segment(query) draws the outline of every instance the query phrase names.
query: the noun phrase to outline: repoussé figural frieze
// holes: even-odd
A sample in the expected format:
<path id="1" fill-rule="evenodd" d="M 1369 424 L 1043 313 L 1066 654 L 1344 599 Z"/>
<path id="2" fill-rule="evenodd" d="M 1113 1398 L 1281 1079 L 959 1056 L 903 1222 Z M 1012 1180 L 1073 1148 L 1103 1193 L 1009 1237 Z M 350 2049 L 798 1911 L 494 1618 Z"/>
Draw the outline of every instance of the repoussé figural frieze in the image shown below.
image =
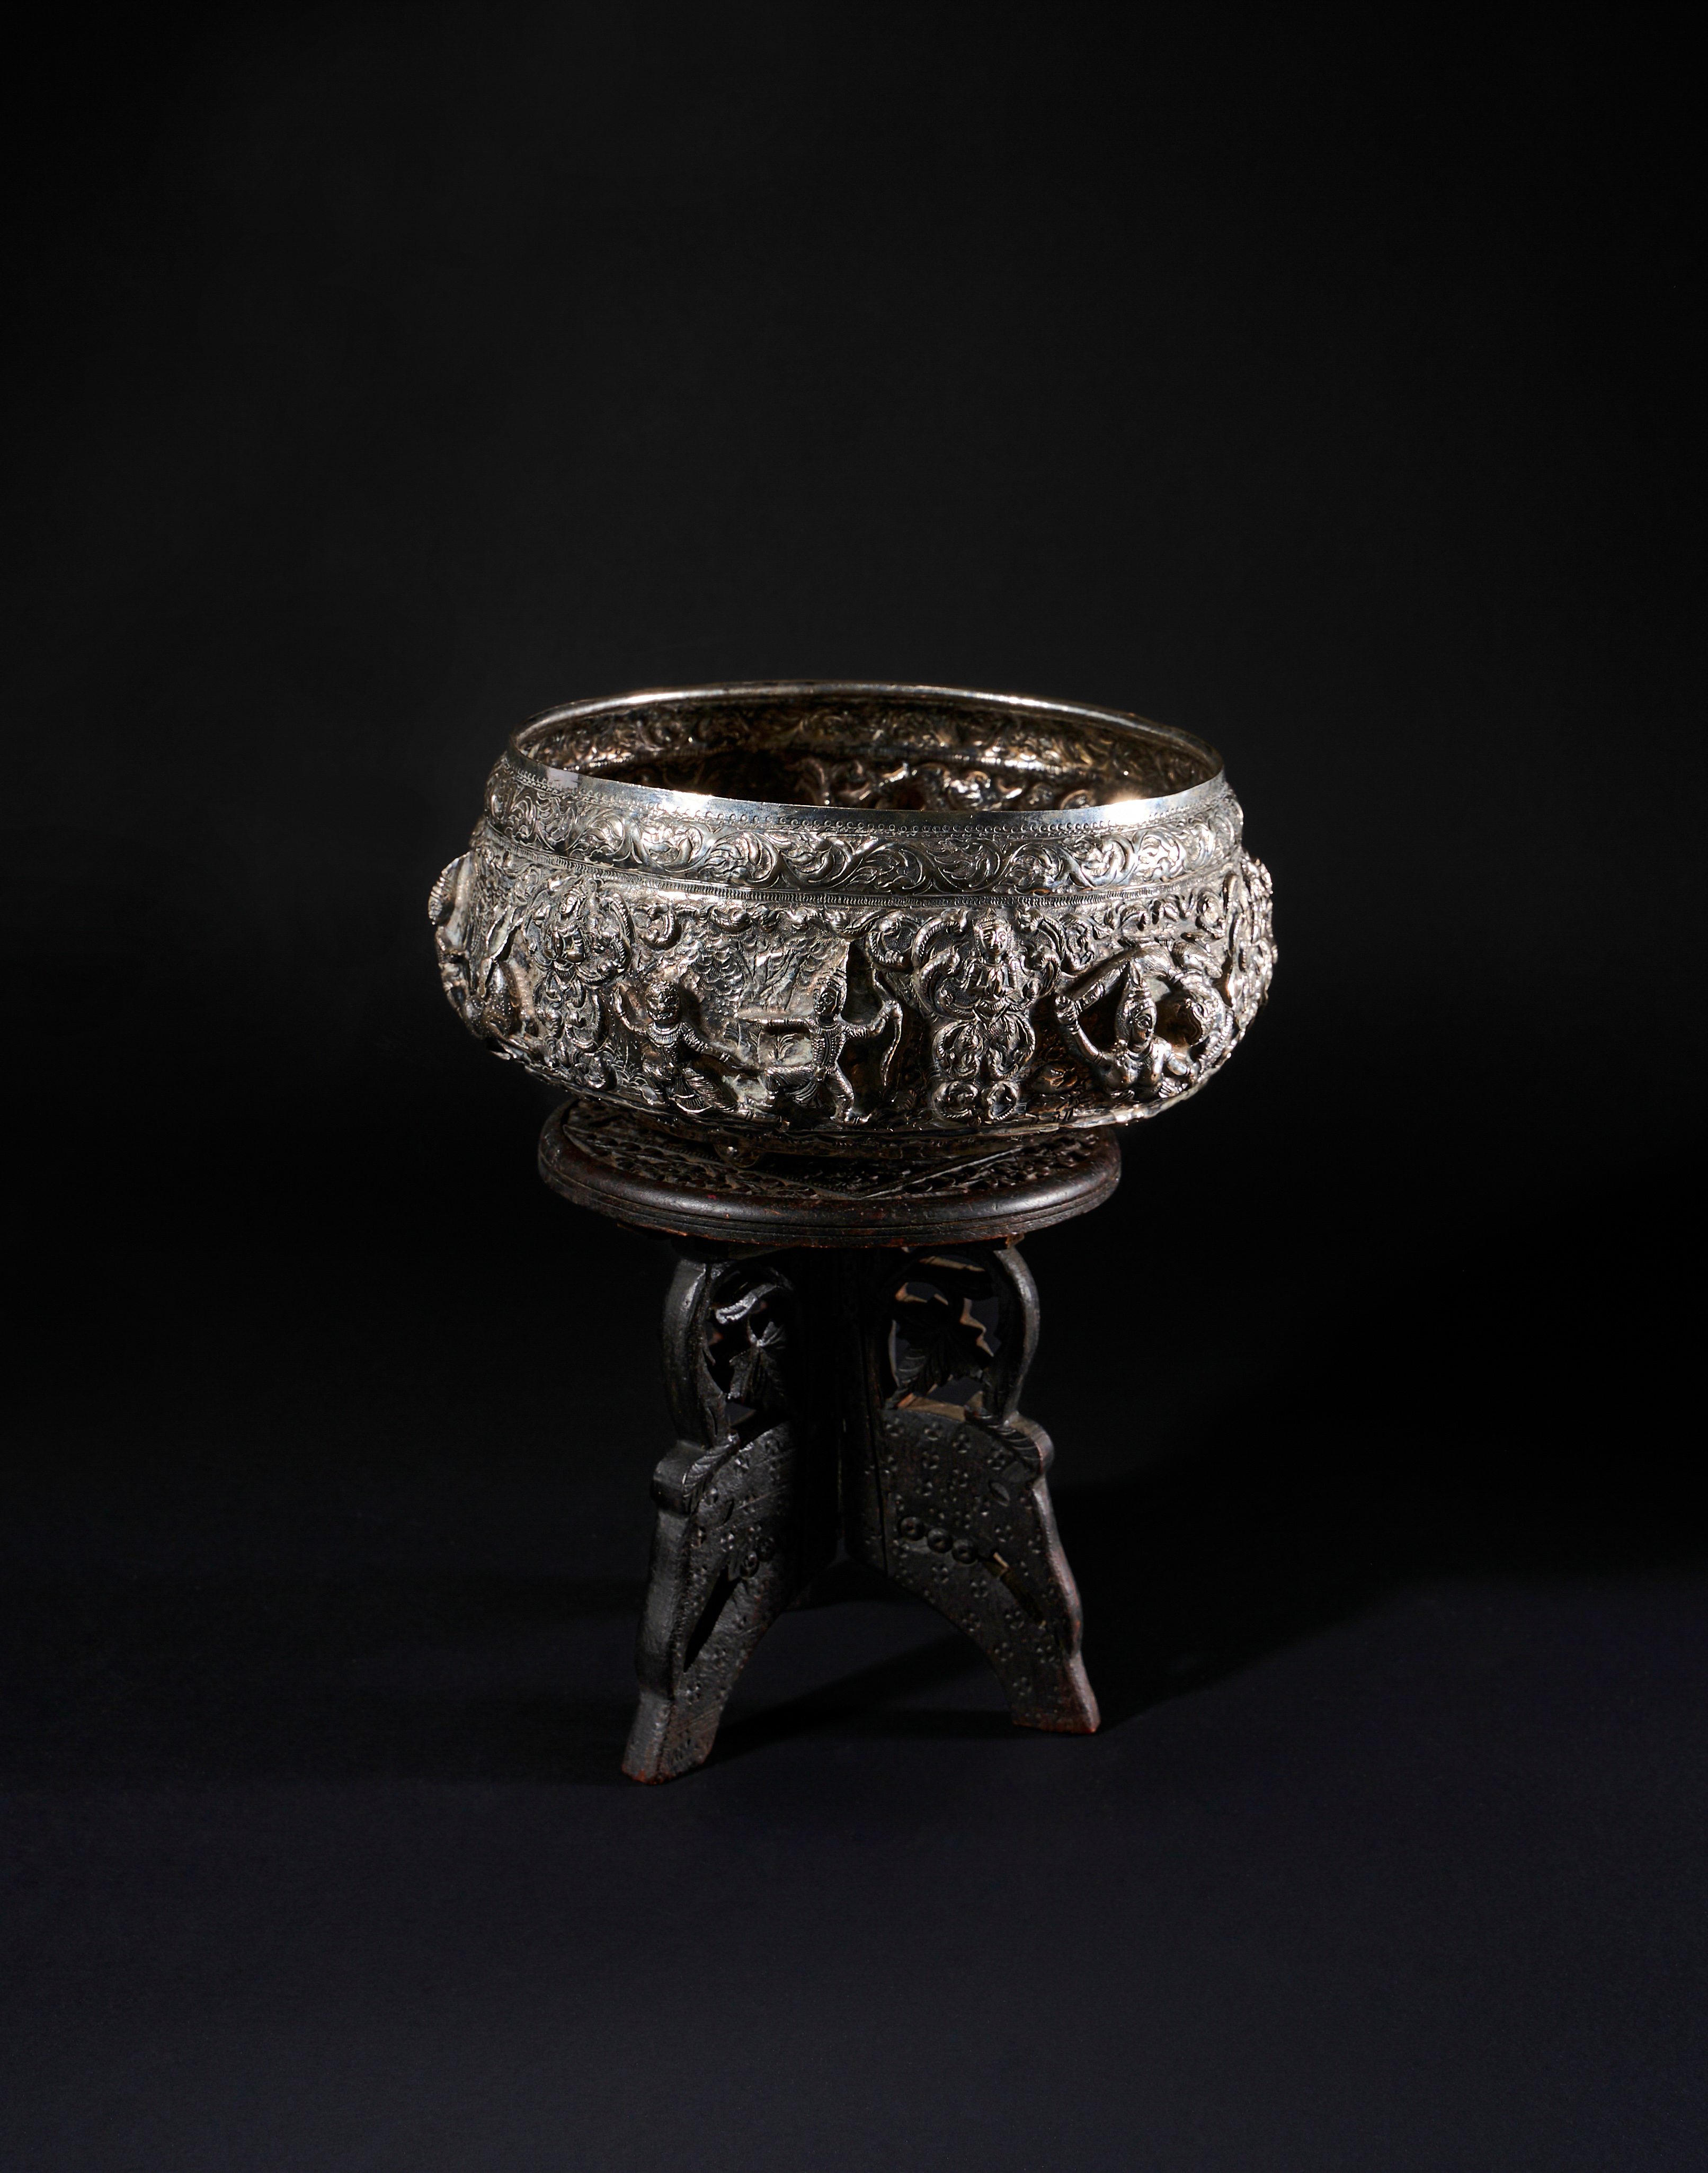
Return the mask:
<path id="1" fill-rule="evenodd" d="M 855 691 L 807 687 L 714 691 L 648 709 L 643 698 L 558 712 L 520 734 L 493 772 L 474 838 L 435 885 L 431 905 L 445 989 L 467 1024 L 507 1055 L 575 1092 L 700 1127 L 836 1135 L 1100 1124 L 1145 1116 L 1197 1090 L 1226 1060 L 1263 1001 L 1274 959 L 1268 873 L 1242 849 L 1240 809 L 1212 752 L 1183 736 L 1098 714 L 919 690 L 861 705 Z M 714 789 L 720 784 L 758 785 L 796 798 L 749 801 Z"/>

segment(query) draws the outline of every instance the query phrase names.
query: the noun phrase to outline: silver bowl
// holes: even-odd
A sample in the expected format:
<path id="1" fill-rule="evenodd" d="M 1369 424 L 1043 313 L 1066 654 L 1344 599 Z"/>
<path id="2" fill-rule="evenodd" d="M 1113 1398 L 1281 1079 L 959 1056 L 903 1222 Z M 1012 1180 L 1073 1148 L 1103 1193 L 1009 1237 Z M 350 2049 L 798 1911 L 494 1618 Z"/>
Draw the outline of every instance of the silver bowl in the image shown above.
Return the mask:
<path id="1" fill-rule="evenodd" d="M 902 1151 L 973 1132 L 998 1146 L 1028 1135 L 1144 1119 L 1193 1093 L 1226 1061 L 1265 998 L 1274 963 L 1269 875 L 1242 849 L 1242 815 L 1215 751 L 1186 734 L 1130 716 L 1070 704 L 921 686 L 791 681 L 644 693 L 557 708 L 520 729 L 496 764 L 469 849 L 442 872 L 429 901 L 445 987 L 465 1022 L 503 1054 L 566 1089 L 699 1135 Z"/>

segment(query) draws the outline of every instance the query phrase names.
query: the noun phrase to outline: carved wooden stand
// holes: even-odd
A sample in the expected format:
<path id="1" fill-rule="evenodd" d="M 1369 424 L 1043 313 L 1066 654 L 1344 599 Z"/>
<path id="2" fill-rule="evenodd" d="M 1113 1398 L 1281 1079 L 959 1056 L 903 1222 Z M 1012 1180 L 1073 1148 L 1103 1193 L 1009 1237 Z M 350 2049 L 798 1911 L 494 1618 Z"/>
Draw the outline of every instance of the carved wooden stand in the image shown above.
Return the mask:
<path id="1" fill-rule="evenodd" d="M 657 1518 L 638 1659 L 641 1692 L 623 1767 L 636 1780 L 662 1782 L 704 1762 L 732 1687 L 765 1631 L 843 1550 L 928 1602 L 972 1636 L 999 1678 L 1016 1723 L 1074 1734 L 1095 1731 L 1099 1716 L 1080 1655 L 1081 1612 L 1047 1491 L 1051 1442 L 1016 1406 L 1038 1335 L 1037 1288 L 1013 1239 L 1100 1204 L 1118 1180 L 1118 1151 L 1106 1135 L 1080 1131 L 1023 1148 L 877 1164 L 698 1145 L 590 1103 L 568 1103 L 549 1119 L 541 1140 L 541 1173 L 557 1191 L 624 1221 L 674 1235 L 680 1257 L 664 1313 L 664 1375 L 677 1443 L 653 1476 Z"/>

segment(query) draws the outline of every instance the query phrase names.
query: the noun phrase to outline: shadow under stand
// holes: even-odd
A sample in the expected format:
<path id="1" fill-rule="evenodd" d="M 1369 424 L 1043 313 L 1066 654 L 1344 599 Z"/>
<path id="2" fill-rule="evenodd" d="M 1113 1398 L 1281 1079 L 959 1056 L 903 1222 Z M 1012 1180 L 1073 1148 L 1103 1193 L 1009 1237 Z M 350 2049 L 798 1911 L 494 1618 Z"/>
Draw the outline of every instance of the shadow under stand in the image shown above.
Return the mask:
<path id="1" fill-rule="evenodd" d="M 929 1603 L 967 1634 L 992 1664 L 1017 1724 L 1073 1734 L 1095 1731 L 1098 1711 L 1080 1655 L 1082 1617 L 1048 1496 L 1049 1437 L 1016 1408 L 1039 1330 L 1037 1291 L 1015 1239 L 1099 1205 L 1119 1180 L 1119 1149 L 1105 1132 L 1068 1131 L 1021 1146 L 941 1152 L 909 1162 L 719 1148 L 590 1102 L 569 1102 L 547 1122 L 539 1148 L 541 1176 L 563 1195 L 628 1224 L 672 1236 L 680 1258 L 664 1309 L 664 1377 L 677 1442 L 652 1480 L 657 1516 L 638 1647 L 639 1701 L 623 1763 L 631 1777 L 662 1782 L 704 1762 L 733 1686 L 767 1629 L 843 1550 Z"/>

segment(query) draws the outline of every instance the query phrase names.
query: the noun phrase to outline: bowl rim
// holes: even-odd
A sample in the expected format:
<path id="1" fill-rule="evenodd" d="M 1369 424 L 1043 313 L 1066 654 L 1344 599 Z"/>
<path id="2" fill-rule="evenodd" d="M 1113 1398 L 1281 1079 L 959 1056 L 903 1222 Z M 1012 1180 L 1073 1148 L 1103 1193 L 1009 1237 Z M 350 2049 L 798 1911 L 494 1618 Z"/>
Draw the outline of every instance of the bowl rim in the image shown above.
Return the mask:
<path id="1" fill-rule="evenodd" d="M 1131 714 L 1077 702 L 927 683 L 802 679 L 723 682 L 685 687 L 657 687 L 557 704 L 529 718 L 509 736 L 506 755 L 518 770 L 557 791 L 595 791 L 619 808 L 728 822 L 762 822 L 768 826 L 928 831 L 943 828 L 1030 832 L 1126 827 L 1172 816 L 1194 814 L 1225 795 L 1228 789 L 1223 758 L 1215 748 L 1191 733 Z M 757 698 L 877 697 L 893 703 L 964 703 L 1019 716 L 1054 718 L 1162 742 L 1209 764 L 1210 774 L 1199 783 L 1170 794 L 1130 797 L 1069 810 L 922 810 L 847 807 L 741 799 L 635 784 L 597 772 L 558 768 L 531 754 L 527 741 L 563 723 L 668 703 L 712 705 Z"/>

